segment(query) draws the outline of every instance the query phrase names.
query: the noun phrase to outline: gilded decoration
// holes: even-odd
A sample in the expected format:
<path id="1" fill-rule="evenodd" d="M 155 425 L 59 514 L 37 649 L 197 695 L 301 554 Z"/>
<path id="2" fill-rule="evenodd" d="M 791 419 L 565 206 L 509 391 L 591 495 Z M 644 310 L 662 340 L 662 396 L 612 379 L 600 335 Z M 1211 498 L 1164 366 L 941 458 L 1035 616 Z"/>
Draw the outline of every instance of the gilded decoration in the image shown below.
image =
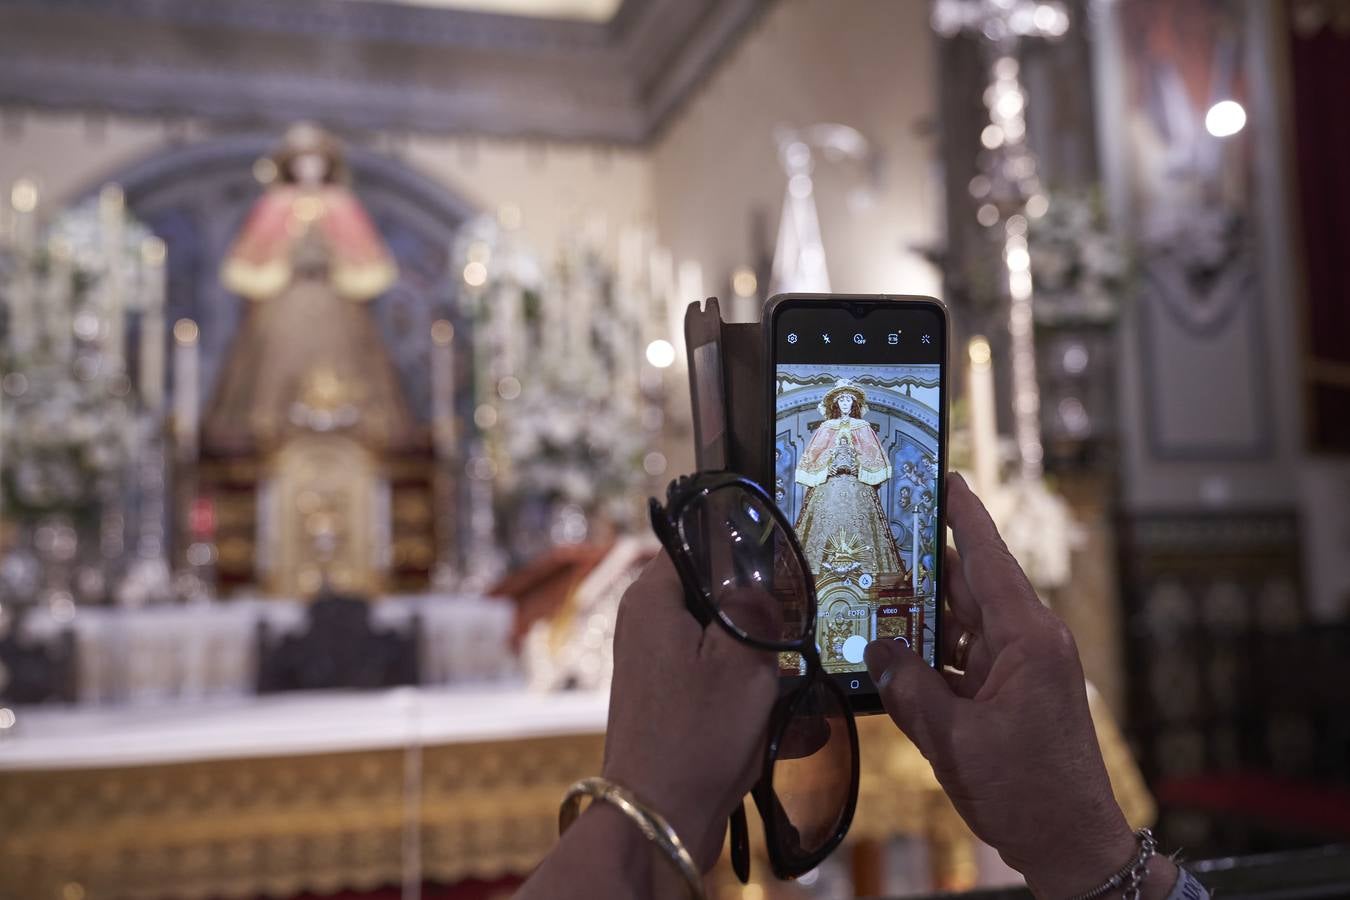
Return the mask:
<path id="1" fill-rule="evenodd" d="M 78 885 L 86 900 L 145 900 L 256 897 L 359 890 L 400 883 L 405 876 L 404 835 L 413 833 L 420 848 L 421 877 L 439 883 L 527 874 L 556 841 L 558 803 L 570 782 L 599 771 L 603 739 L 601 734 L 572 734 L 509 740 L 284 757 L 225 759 L 159 766 L 0 772 L 0 897 L 62 897 L 67 885 Z M 928 841 L 936 884 L 953 889 L 974 884 L 975 842 L 939 788 L 926 761 L 883 715 L 859 720 L 863 764 L 859 802 L 849 842 L 881 841 L 904 836 Z M 1095 722 L 1115 794 L 1133 826 L 1151 823 L 1155 809 L 1116 726 L 1090 690 Z M 760 841 L 760 828 L 752 824 L 752 839 Z M 768 871 L 762 860 L 751 869 Z"/>

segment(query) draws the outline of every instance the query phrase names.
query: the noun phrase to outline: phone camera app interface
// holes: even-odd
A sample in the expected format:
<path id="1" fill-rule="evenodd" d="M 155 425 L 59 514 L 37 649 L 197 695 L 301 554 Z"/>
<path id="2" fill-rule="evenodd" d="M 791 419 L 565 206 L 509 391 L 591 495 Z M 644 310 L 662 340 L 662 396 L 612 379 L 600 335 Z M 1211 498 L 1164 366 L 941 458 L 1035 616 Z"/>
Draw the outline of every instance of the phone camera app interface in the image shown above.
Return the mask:
<path id="1" fill-rule="evenodd" d="M 934 664 L 936 611 L 936 559 L 943 536 L 936 533 L 938 517 L 941 404 L 940 318 L 929 310 L 879 307 L 860 320 L 847 310 L 798 308 L 784 310 L 777 319 L 773 495 L 794 526 L 815 580 L 818 598 L 817 642 L 825 670 L 834 674 L 865 671 L 863 654 L 868 642 L 883 637 L 903 641 Z M 783 653 L 779 659 L 783 674 L 798 674 L 803 664 L 798 654 Z M 783 340 L 789 334 L 843 335 L 843 340 L 811 342 Z"/>

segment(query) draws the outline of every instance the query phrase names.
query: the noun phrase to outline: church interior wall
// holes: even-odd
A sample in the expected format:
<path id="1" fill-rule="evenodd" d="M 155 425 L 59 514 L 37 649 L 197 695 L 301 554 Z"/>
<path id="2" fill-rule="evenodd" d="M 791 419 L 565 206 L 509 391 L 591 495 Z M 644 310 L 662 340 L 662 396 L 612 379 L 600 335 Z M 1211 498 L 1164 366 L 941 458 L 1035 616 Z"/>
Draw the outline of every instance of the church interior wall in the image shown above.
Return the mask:
<path id="1" fill-rule="evenodd" d="M 519 207 L 523 231 L 539 253 L 549 255 L 583 227 L 604 223 L 604 232 L 611 243 L 622 226 L 648 223 L 653 203 L 649 155 L 640 149 L 593 143 L 568 143 L 404 133 L 375 135 L 368 141 L 376 151 L 388 153 L 435 180 L 485 213 L 496 214 L 505 204 Z M 174 145 L 229 133 L 224 127 L 186 118 L 150 119 L 121 115 L 101 115 L 92 118 L 80 113 L 8 109 L 0 136 L 0 183 L 8 184 L 20 177 L 34 177 L 53 210 L 125 167 Z"/>
<path id="2" fill-rule="evenodd" d="M 936 294 L 939 289 L 937 273 L 914 249 L 933 240 L 941 228 L 941 185 L 934 168 L 935 149 L 929 136 L 936 88 L 934 49 L 926 4 L 860 0 L 843 5 L 825 0 L 801 0 L 777 5 L 764 16 L 666 128 L 652 148 L 653 189 L 658 231 L 677 257 L 700 259 L 708 286 L 725 290 L 733 270 L 771 252 L 786 183 L 773 138 L 777 126 L 805 127 L 828 121 L 856 127 L 880 152 L 871 169 L 819 160 L 814 174 L 821 229 L 833 290 Z M 758 314 L 756 302 L 736 306 L 742 319 Z M 894 46 L 897 34 L 907 35 L 903 54 Z M 761 299 L 769 286 L 760 284 Z"/>

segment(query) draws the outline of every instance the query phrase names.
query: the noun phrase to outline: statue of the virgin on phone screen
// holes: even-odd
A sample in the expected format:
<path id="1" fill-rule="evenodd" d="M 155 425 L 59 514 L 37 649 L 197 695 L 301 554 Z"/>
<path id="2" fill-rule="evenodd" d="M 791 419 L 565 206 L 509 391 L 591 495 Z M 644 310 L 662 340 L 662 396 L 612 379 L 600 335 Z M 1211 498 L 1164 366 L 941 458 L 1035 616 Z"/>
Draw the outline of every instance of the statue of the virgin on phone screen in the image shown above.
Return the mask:
<path id="1" fill-rule="evenodd" d="M 873 427 L 863 416 L 866 410 L 866 397 L 861 388 L 845 378 L 828 391 L 817 408 L 825 419 L 816 429 L 798 464 L 795 479 L 807 489 L 795 528 L 813 573 L 835 572 L 845 576 L 901 574 L 906 571 L 878 495 L 878 488 L 892 477 L 892 466 Z"/>

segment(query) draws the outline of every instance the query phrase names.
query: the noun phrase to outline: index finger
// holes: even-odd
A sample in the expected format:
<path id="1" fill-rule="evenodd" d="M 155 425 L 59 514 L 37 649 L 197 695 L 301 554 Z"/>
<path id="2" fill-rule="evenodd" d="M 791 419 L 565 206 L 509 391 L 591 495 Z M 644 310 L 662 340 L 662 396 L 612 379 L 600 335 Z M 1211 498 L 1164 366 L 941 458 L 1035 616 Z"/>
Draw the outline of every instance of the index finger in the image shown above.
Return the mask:
<path id="1" fill-rule="evenodd" d="M 1024 572 L 1006 546 L 986 508 L 959 474 L 953 472 L 947 481 L 947 504 L 948 522 L 953 532 L 967 584 L 981 609 L 981 618 L 988 626 L 990 618 L 1022 610 L 1028 604 L 1039 605 L 1039 600 Z"/>

